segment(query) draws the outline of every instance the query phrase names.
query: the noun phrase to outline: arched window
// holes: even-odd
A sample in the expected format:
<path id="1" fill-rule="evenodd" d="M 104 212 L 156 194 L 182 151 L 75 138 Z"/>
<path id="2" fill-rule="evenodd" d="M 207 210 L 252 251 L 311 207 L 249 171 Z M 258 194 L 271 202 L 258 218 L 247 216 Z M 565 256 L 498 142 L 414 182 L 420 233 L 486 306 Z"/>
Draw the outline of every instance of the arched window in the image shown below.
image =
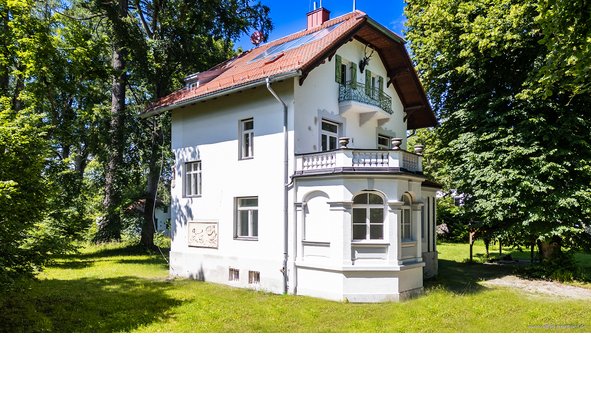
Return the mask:
<path id="1" fill-rule="evenodd" d="M 401 237 L 402 241 L 410 241 L 413 239 L 412 234 L 412 223 L 411 214 L 412 212 L 411 207 L 412 201 L 410 195 L 404 194 L 402 197 L 403 205 L 401 211 Z"/>
<path id="2" fill-rule="evenodd" d="M 353 200 L 353 240 L 379 240 L 383 239 L 384 233 L 384 201 L 382 197 L 374 193 L 363 193 L 356 196 Z"/>

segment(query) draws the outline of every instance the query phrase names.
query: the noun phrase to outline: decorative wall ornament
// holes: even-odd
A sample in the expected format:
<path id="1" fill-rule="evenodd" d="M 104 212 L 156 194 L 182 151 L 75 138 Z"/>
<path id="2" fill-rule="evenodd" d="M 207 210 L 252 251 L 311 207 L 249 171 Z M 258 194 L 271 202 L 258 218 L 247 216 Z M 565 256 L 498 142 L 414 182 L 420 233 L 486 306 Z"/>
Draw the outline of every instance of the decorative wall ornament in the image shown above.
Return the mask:
<path id="1" fill-rule="evenodd" d="M 218 223 L 211 221 L 197 221 L 188 223 L 188 231 L 189 235 L 188 240 L 188 246 L 192 247 L 213 248 L 218 249 Z"/>
<path id="2" fill-rule="evenodd" d="M 369 63 L 369 60 L 375 51 L 372 47 L 372 51 L 368 56 L 367 53 L 367 46 L 368 48 L 367 44 L 364 49 L 364 56 L 359 62 L 359 68 L 361 73 L 363 73 L 365 68 Z"/>

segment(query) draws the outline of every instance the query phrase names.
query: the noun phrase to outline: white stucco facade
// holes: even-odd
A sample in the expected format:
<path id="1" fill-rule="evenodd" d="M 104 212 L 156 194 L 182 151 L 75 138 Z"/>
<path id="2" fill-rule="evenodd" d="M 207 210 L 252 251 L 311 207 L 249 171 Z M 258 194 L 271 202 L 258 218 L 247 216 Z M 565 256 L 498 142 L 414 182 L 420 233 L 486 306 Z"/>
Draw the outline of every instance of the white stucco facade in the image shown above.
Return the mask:
<path id="1" fill-rule="evenodd" d="M 435 186 L 425 186 L 420 156 L 406 150 L 406 125 L 404 109 L 395 89 L 385 82 L 387 73 L 378 56 L 373 56 L 364 74 L 357 71 L 357 81 L 363 85 L 366 73 L 383 78 L 383 90 L 391 99 L 391 114 L 379 106 L 339 98 L 339 84 L 335 80 L 335 62 L 338 57 L 343 64 L 358 63 L 364 54 L 365 45 L 354 39 L 341 46 L 333 56 L 310 72 L 301 85 L 298 77 L 272 82 L 270 86 L 287 105 L 288 168 L 287 215 L 284 214 L 284 157 L 283 108 L 264 85 L 172 110 L 172 149 L 175 155 L 174 180 L 172 190 L 170 271 L 171 275 L 278 293 L 283 293 L 286 279 L 288 293 L 340 301 L 361 302 L 399 301 L 423 293 L 423 276 L 433 276 L 438 272 L 435 236 Z M 322 151 L 322 121 L 336 125 L 338 137 L 350 138 L 347 149 Z M 401 150 L 378 150 L 378 136 L 402 138 Z M 198 168 L 201 186 L 196 194 L 189 184 L 188 168 Z M 252 132 L 252 150 L 244 157 L 244 132 Z M 287 271 L 284 277 L 284 232 L 287 231 Z M 353 202 L 357 198 L 372 202 L 365 205 Z M 358 222 L 365 211 L 367 224 Z M 362 232 L 367 239 L 359 239 Z"/>

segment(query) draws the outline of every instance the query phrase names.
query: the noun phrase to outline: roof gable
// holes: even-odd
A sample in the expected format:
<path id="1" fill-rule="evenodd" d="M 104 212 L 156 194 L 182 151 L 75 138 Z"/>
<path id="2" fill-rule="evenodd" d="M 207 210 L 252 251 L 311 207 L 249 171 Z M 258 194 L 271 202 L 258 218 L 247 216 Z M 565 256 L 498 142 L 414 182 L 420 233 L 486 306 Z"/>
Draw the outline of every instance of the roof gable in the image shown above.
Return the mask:
<path id="1" fill-rule="evenodd" d="M 388 71 L 388 84 L 393 83 L 407 113 L 408 129 L 436 126 L 436 120 L 404 45 L 404 40 L 376 22 L 360 11 L 355 11 L 330 20 L 317 27 L 301 31 L 255 48 L 216 66 L 207 71 L 191 76 L 193 83 L 191 88 L 184 88 L 158 100 L 146 109 L 145 116 L 158 113 L 223 94 L 264 83 L 267 78 L 277 79 L 299 77 L 301 85 L 313 69 L 335 54 L 338 48 L 353 38 L 376 49 L 384 65 Z"/>

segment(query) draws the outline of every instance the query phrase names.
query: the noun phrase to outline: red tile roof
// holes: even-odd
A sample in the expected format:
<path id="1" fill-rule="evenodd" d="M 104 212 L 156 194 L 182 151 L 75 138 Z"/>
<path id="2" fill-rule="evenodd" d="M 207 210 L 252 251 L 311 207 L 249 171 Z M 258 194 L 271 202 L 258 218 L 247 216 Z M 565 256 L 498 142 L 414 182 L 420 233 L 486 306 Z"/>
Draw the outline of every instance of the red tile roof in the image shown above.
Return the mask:
<path id="1" fill-rule="evenodd" d="M 342 45 L 355 36 L 363 41 L 364 36 L 374 37 L 377 31 L 380 36 L 386 35 L 388 45 L 400 47 L 395 53 L 396 57 L 406 59 L 399 59 L 398 64 L 386 65 L 387 69 L 400 70 L 402 65 L 405 70 L 412 69 L 409 81 L 412 86 L 418 84 L 411 93 L 413 102 L 406 102 L 406 96 L 398 92 L 405 107 L 413 107 L 413 115 L 409 114 L 409 129 L 413 122 L 411 117 L 416 115 L 416 108 L 421 107 L 428 108 L 426 121 L 415 122 L 421 127 L 434 126 L 436 122 L 423 90 L 419 82 L 409 57 L 404 47 L 404 40 L 369 18 L 362 11 L 355 11 L 327 21 L 318 27 L 301 31 L 255 48 L 197 75 L 202 80 L 198 87 L 181 89 L 155 102 L 146 109 L 144 116 L 159 113 L 180 106 L 205 99 L 211 96 L 263 82 L 267 77 L 276 78 L 282 75 L 293 77 L 300 75 L 301 84 L 308 73 L 330 56 Z M 319 33 L 319 38 L 276 54 L 253 60 L 279 45 L 321 31 L 328 33 Z M 399 80 L 409 73 L 395 74 L 389 75 L 398 91 Z"/>

